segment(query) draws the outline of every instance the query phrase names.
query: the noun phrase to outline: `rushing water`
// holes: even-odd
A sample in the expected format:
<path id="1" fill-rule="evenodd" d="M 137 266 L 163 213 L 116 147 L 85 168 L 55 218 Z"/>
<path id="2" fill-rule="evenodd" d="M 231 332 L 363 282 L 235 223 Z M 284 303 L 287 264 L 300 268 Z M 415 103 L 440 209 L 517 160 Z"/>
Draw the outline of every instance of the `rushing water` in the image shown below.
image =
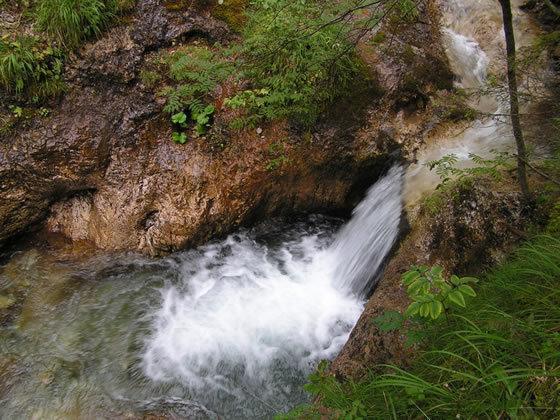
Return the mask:
<path id="1" fill-rule="evenodd" d="M 505 49 L 500 8 L 498 2 L 491 0 L 449 0 L 442 3 L 444 29 L 442 33 L 445 50 L 456 79 L 456 86 L 474 94 L 468 105 L 485 114 L 502 114 L 508 110 L 507 104 L 502 103 L 495 94 L 477 94 L 486 83 L 489 69 L 498 74 L 503 74 L 505 67 Z M 469 157 L 471 153 L 490 159 L 496 151 L 510 151 L 514 144 L 510 125 L 500 118 L 484 117 L 465 127 L 461 127 L 457 132 L 434 139 L 417 155 L 417 162 L 407 168 L 405 187 L 405 201 L 408 205 L 416 203 L 424 194 L 434 189 L 440 181 L 436 173 L 426 167 L 427 162 L 439 159 L 446 155 L 455 154 L 458 159 L 457 167 L 473 165 Z M 514 15 L 517 47 L 527 46 L 534 38 L 536 32 L 529 17 L 519 10 L 520 1 L 514 0 L 512 6 Z"/>
<path id="2" fill-rule="evenodd" d="M 341 228 L 341 220 L 316 215 L 290 223 L 273 221 L 235 233 L 224 239 L 156 261 L 136 255 L 106 255 L 79 262 L 56 261 L 52 256 L 33 250 L 14 256 L 0 273 L 0 285 L 22 286 L 29 288 L 19 316 L 1 335 L 0 376 L 0 411 L 3 418 L 111 418 L 142 413 L 175 415 L 184 418 L 264 418 L 308 400 L 301 385 L 319 360 L 333 357 L 341 348 L 362 310 L 366 290 L 397 237 L 401 210 L 402 168 L 396 167 L 372 187 L 347 224 Z"/>

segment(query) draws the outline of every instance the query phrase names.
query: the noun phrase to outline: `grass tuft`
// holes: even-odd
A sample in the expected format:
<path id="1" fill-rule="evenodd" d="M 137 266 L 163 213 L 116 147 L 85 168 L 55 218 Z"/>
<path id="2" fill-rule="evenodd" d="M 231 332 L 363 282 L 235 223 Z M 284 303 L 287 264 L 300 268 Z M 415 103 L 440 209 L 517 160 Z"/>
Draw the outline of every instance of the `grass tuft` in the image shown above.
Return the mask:
<path id="1" fill-rule="evenodd" d="M 74 48 L 86 39 L 97 36 L 117 14 L 121 10 L 130 8 L 132 2 L 128 0 L 40 0 L 35 11 L 38 26 L 63 46 L 70 48 Z"/>
<path id="2" fill-rule="evenodd" d="M 61 52 L 50 47 L 42 47 L 35 37 L 19 37 L 12 41 L 0 40 L 0 88 L 6 92 L 20 98 L 24 95 L 39 100 L 59 93 L 65 88 L 61 77 L 62 71 L 62 56 Z"/>

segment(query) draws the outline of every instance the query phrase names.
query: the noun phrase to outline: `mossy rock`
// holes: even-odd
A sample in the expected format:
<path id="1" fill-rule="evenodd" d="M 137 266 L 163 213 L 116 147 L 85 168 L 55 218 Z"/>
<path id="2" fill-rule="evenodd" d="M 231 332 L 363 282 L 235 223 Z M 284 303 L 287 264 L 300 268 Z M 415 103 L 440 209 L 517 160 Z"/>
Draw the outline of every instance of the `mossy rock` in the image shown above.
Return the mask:
<path id="1" fill-rule="evenodd" d="M 224 0 L 223 4 L 217 4 L 211 12 L 214 17 L 225 22 L 235 31 L 240 31 L 246 23 L 246 19 L 245 11 L 248 5 L 248 0 Z"/>
<path id="2" fill-rule="evenodd" d="M 7 296 L 1 295 L 0 296 L 0 310 L 7 309 L 11 307 L 15 302 L 16 301 L 12 298 Z"/>

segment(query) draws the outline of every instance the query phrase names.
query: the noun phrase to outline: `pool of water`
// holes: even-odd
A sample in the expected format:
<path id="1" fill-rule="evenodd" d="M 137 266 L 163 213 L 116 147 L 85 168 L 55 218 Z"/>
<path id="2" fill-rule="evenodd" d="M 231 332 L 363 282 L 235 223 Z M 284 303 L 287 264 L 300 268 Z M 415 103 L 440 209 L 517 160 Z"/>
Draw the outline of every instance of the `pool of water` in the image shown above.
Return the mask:
<path id="1" fill-rule="evenodd" d="M 17 289 L 24 290 L 0 335 L 0 412 L 3 418 L 133 417 L 149 413 L 192 418 L 262 418 L 291 408 L 309 399 L 302 387 L 307 376 L 321 359 L 333 357 L 345 342 L 362 309 L 363 299 L 333 287 L 332 276 L 336 263 L 330 246 L 341 223 L 338 219 L 313 216 L 288 223 L 276 220 L 247 230 L 242 230 L 224 239 L 161 259 L 151 259 L 134 254 L 98 255 L 86 259 L 61 261 L 54 253 L 33 249 L 17 253 L 0 270 L 0 284 L 4 294 Z"/>

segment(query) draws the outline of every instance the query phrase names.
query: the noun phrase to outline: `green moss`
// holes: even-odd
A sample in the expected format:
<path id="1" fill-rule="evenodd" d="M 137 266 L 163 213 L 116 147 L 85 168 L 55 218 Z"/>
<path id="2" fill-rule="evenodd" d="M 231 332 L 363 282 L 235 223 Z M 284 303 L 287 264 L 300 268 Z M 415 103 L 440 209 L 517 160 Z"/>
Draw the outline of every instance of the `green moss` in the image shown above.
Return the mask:
<path id="1" fill-rule="evenodd" d="M 162 77 L 158 72 L 151 70 L 146 70 L 144 69 L 140 71 L 140 79 L 141 81 L 146 87 L 151 88 L 155 86 L 162 78 Z"/>
<path id="2" fill-rule="evenodd" d="M 245 12 L 249 2 L 248 0 L 224 0 L 223 4 L 219 4 L 215 5 L 212 11 L 212 15 L 216 18 L 226 22 L 230 27 L 236 31 L 241 31 L 247 20 Z"/>

